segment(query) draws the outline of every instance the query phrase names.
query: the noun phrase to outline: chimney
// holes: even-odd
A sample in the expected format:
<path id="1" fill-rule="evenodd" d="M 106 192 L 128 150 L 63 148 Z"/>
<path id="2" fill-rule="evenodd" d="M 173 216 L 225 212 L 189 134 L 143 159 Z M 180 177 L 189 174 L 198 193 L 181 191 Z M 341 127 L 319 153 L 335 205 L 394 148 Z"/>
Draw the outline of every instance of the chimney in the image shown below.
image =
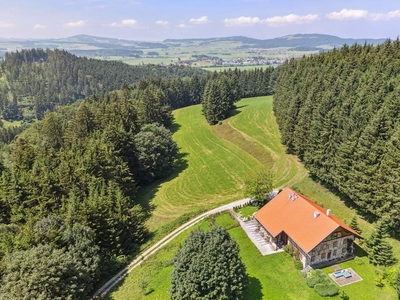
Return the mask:
<path id="1" fill-rule="evenodd" d="M 314 218 L 317 218 L 320 214 L 320 212 L 316 211 L 314 213 Z"/>
<path id="2" fill-rule="evenodd" d="M 329 216 L 331 215 L 331 209 L 327 209 L 326 211 L 326 215 Z"/>

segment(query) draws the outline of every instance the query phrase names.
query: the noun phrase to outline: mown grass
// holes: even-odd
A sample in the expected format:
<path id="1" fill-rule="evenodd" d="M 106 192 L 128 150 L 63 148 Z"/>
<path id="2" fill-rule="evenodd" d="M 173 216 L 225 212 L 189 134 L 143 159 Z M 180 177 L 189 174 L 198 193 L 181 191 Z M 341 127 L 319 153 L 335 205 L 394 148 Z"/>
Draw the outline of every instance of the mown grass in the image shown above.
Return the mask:
<path id="1" fill-rule="evenodd" d="M 177 227 L 176 219 L 223 204 L 242 197 L 243 182 L 248 172 L 261 167 L 272 169 L 275 174 L 274 187 L 295 186 L 297 190 L 327 208 L 331 208 L 333 213 L 344 221 L 350 221 L 357 210 L 308 176 L 308 172 L 295 156 L 287 155 L 280 141 L 280 135 L 272 110 L 272 96 L 245 99 L 237 103 L 238 108 L 231 118 L 219 125 L 211 127 L 204 121 L 200 106 L 189 107 L 175 111 L 174 138 L 181 149 L 182 156 L 176 172 L 164 182 L 157 183 L 140 193 L 143 205 L 149 203 L 153 214 L 148 223 L 152 231 L 166 232 L 165 228 Z M 250 277 L 250 286 L 245 299 L 321 299 L 314 290 L 307 287 L 290 258 L 281 253 L 263 258 L 240 228 L 232 228 L 229 233 L 239 242 L 243 259 L 247 267 Z M 146 296 L 141 288 L 143 281 L 149 281 L 147 292 L 153 290 L 145 299 L 168 299 L 169 277 L 173 267 L 169 263 L 180 242 L 189 234 L 185 233 L 159 252 L 128 276 L 123 285 L 119 286 L 117 291 L 110 295 L 108 299 L 141 299 Z M 383 299 L 395 299 L 392 287 L 377 288 L 374 283 L 375 268 L 367 263 L 367 258 L 363 257 L 364 265 L 354 265 L 354 261 L 346 262 L 343 267 L 350 266 L 363 277 L 364 281 L 343 288 L 351 299 L 381 299 L 372 297 L 382 293 L 386 294 Z M 374 226 L 360 217 L 359 221 L 364 237 L 369 237 Z M 390 239 L 397 257 L 400 258 L 400 241 Z M 206 227 L 212 223 L 201 223 Z"/>
<path id="2" fill-rule="evenodd" d="M 157 183 L 142 191 L 140 195 L 143 204 L 151 203 L 152 215 L 148 222 L 149 229 L 154 230 L 166 224 L 187 213 L 201 209 L 205 210 L 243 197 L 243 182 L 247 174 L 253 169 L 261 167 L 261 163 L 255 158 L 230 142 L 221 139 L 213 133 L 212 127 L 207 124 L 201 113 L 201 106 L 194 106 L 174 111 L 175 123 L 175 132 L 173 137 L 180 148 L 181 156 L 178 169 L 170 178 L 163 182 Z"/>
<path id="3" fill-rule="evenodd" d="M 236 210 L 236 212 L 242 215 L 243 217 L 248 218 L 252 216 L 259 208 L 260 207 L 254 206 L 246 206 Z"/>

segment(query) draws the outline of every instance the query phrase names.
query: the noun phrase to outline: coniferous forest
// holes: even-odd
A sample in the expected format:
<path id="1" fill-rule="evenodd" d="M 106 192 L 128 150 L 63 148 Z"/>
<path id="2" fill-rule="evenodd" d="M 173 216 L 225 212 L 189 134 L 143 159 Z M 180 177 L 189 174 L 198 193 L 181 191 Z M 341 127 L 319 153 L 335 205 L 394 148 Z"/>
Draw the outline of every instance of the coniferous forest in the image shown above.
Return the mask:
<path id="1" fill-rule="evenodd" d="M 400 57 L 400 40 L 396 39 L 374 47 L 368 44 L 348 46 L 315 56 L 289 61 L 279 68 L 279 74 L 275 88 L 274 110 L 281 133 L 283 142 L 287 147 L 288 152 L 295 154 L 302 160 L 309 171 L 327 185 L 343 194 L 360 208 L 364 214 L 373 218 L 382 218 L 389 227 L 391 235 L 399 238 L 400 216 Z"/>
<path id="2" fill-rule="evenodd" d="M 145 78 L 160 77 L 186 77 L 196 74 L 203 75 L 207 72 L 199 69 L 177 66 L 165 67 L 152 65 L 140 66 L 132 66 L 116 61 L 105 61 L 76 56 L 64 50 L 54 50 L 33 49 L 19 51 L 5 55 L 4 62 L 0 64 L 0 82 L 0 112 L 6 120 L 21 120 L 42 119 L 46 110 L 54 110 L 57 106 L 69 104 L 94 94 L 104 93 L 118 89 L 125 83 L 134 84 Z"/>

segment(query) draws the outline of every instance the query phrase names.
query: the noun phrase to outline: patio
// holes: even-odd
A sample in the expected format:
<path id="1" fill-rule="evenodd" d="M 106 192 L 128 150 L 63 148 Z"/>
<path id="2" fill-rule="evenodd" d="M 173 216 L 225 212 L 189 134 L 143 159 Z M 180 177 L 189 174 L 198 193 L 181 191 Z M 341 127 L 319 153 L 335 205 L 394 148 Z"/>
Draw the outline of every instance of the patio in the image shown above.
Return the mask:
<path id="1" fill-rule="evenodd" d="M 335 272 L 329 274 L 329 275 L 336 283 L 339 287 L 345 286 L 363 280 L 352 268 L 348 268 L 344 270 L 335 270 Z"/>

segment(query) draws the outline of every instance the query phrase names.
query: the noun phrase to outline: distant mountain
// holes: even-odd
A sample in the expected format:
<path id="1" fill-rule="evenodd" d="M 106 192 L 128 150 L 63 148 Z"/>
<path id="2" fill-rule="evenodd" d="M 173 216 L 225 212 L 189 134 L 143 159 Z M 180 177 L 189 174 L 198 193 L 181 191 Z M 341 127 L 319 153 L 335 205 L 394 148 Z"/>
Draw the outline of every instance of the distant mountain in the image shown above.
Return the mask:
<path id="1" fill-rule="evenodd" d="M 315 47 L 317 48 L 321 46 L 340 47 L 346 44 L 351 45 L 356 43 L 361 44 L 367 43 L 375 45 L 383 42 L 387 39 L 382 38 L 380 39 L 375 39 L 367 38 L 363 39 L 341 38 L 336 36 L 321 34 L 296 34 L 270 39 L 255 39 L 242 36 L 238 36 L 219 38 L 191 39 L 168 39 L 164 40 L 164 43 L 192 43 L 199 42 L 203 44 L 207 43 L 230 42 L 242 42 L 242 48 L 267 48 L 286 47 L 290 48 L 295 47 Z"/>

